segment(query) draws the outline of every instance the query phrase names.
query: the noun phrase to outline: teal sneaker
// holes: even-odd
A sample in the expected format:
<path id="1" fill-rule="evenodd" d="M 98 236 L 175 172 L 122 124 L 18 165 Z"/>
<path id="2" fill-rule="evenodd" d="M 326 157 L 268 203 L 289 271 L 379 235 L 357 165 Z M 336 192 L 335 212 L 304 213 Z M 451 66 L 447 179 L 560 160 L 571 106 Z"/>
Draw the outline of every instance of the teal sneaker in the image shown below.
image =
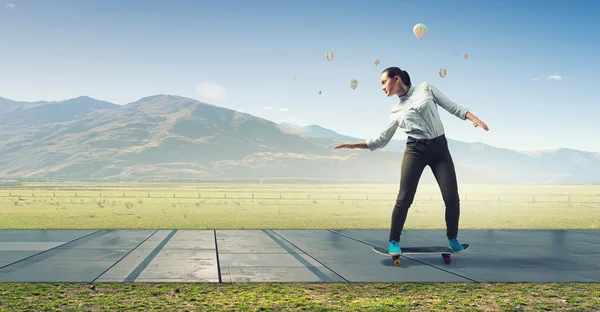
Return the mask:
<path id="1" fill-rule="evenodd" d="M 456 237 L 449 240 L 449 246 L 453 251 L 454 253 L 459 252 L 464 250 L 464 248 L 458 241 Z"/>
<path id="2" fill-rule="evenodd" d="M 389 245 L 388 252 L 392 255 L 397 255 L 401 254 L 401 249 L 398 243 L 398 241 L 392 240 Z"/>

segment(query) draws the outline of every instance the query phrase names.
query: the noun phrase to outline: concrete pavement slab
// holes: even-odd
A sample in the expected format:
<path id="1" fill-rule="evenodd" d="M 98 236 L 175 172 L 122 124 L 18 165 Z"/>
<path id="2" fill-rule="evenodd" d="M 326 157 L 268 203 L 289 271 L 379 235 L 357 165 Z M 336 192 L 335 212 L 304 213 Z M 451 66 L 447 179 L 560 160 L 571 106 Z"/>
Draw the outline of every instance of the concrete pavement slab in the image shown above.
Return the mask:
<path id="1" fill-rule="evenodd" d="M 0 282 L 204 282 L 213 283 L 260 282 L 530 282 L 600 282 L 600 231 L 535 231 L 461 230 L 459 240 L 472 246 L 466 253 L 452 255 L 452 264 L 446 265 L 439 254 L 423 255 L 402 255 L 400 267 L 393 266 L 391 258 L 379 255 L 372 251 L 372 245 L 387 247 L 389 230 L 321 230 L 317 231 L 295 230 L 155 230 L 29 231 L 0 231 Z M 446 246 L 445 230 L 407 230 L 402 233 L 401 246 Z"/>
<path id="2" fill-rule="evenodd" d="M 215 246 L 215 231 L 209 230 L 190 230 L 186 231 L 174 231 L 161 242 L 162 245 L 157 246 L 153 257 L 145 266 L 134 279 L 136 281 L 177 281 L 186 282 L 190 281 L 205 282 L 219 282 L 219 271 L 217 263 L 217 254 Z M 132 280 L 131 276 L 128 280 Z"/>
<path id="3" fill-rule="evenodd" d="M 221 277 L 223 282 L 298 282 L 302 281 L 321 282 L 343 282 L 343 279 L 288 242 L 282 241 L 271 230 L 252 230 L 248 231 L 217 231 L 217 239 L 220 263 Z"/>

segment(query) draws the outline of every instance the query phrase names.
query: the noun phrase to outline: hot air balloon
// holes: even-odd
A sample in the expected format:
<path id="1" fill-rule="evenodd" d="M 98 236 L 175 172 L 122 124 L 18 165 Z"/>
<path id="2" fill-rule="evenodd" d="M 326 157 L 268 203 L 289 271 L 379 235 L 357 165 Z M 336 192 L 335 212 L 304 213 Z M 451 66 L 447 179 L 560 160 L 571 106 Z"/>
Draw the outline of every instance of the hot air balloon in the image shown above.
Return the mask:
<path id="1" fill-rule="evenodd" d="M 292 76 L 292 79 L 295 80 L 297 78 L 294 76 Z"/>
<path id="2" fill-rule="evenodd" d="M 332 52 L 328 52 L 327 54 L 326 52 L 326 58 L 328 61 L 332 61 L 333 57 L 333 53 Z"/>
<path id="3" fill-rule="evenodd" d="M 427 28 L 425 24 L 419 23 L 414 26 L 413 31 L 414 35 L 420 40 L 422 40 L 425 36 L 427 32 Z"/>
<path id="4" fill-rule="evenodd" d="M 442 78 L 444 78 L 445 77 L 447 72 L 446 69 L 442 68 L 440 70 L 439 68 L 438 75 Z"/>
<path id="5" fill-rule="evenodd" d="M 375 66 L 378 66 L 380 62 L 378 58 L 376 58 L 373 62 Z"/>
<path id="6" fill-rule="evenodd" d="M 357 85 L 358 85 L 358 81 L 354 79 L 353 78 L 350 82 L 350 84 L 349 84 L 352 89 L 356 89 Z"/>
<path id="7" fill-rule="evenodd" d="M 321 95 L 322 92 L 319 90 L 318 93 L 318 95 Z"/>
<path id="8" fill-rule="evenodd" d="M 467 54 L 463 54 L 463 58 L 465 61 L 468 57 L 468 55 Z"/>

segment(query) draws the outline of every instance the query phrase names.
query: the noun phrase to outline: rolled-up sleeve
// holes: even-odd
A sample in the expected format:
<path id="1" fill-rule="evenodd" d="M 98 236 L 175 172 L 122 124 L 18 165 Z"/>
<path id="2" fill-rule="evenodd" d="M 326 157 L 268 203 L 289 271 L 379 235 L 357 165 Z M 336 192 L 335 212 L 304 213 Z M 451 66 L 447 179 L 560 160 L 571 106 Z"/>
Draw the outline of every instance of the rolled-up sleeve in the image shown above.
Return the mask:
<path id="1" fill-rule="evenodd" d="M 385 147 L 390 141 L 393 137 L 398 127 L 398 123 L 397 119 L 393 118 L 389 122 L 387 128 L 380 134 L 378 138 L 374 139 L 370 139 L 366 141 L 368 148 L 372 151 L 376 150 L 376 149 Z"/>
<path id="2" fill-rule="evenodd" d="M 439 90 L 431 84 L 427 84 L 427 86 L 430 91 L 435 102 L 441 107 L 447 111 L 451 114 L 463 120 L 466 120 L 466 115 L 469 111 L 469 109 L 458 104 L 451 100 Z"/>

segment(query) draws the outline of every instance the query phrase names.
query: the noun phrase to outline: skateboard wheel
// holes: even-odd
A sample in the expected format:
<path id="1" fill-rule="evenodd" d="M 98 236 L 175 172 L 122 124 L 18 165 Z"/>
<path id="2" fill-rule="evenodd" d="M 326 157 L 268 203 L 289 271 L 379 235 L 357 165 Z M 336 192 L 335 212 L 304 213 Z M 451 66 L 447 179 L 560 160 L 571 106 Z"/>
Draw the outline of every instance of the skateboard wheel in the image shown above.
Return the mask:
<path id="1" fill-rule="evenodd" d="M 400 264 L 400 260 L 399 258 L 395 258 L 394 260 L 393 258 L 393 262 L 395 266 L 399 266 Z"/>
<path id="2" fill-rule="evenodd" d="M 451 262 L 450 254 L 442 254 L 443 259 L 445 264 L 450 264 Z"/>

